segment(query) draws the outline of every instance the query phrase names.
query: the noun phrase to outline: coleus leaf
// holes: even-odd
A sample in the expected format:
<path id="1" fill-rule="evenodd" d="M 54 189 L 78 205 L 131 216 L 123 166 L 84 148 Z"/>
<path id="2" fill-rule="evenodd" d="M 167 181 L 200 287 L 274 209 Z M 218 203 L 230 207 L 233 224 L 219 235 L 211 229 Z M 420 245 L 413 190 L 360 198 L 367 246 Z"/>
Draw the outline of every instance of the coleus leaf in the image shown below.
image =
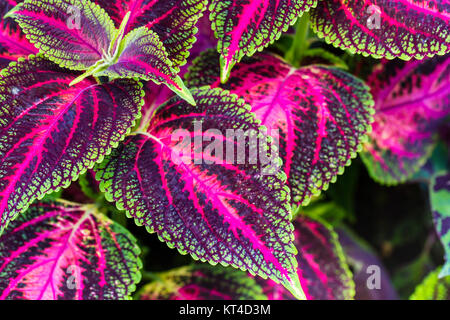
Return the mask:
<path id="1" fill-rule="evenodd" d="M 92 168 L 96 162 L 102 161 L 105 155 L 121 141 L 133 125 L 140 112 L 143 93 L 141 89 L 142 85 L 134 80 L 118 80 L 107 84 L 99 85 L 93 80 L 86 79 L 74 86 L 68 87 L 75 76 L 41 56 L 31 56 L 29 60 L 20 59 L 1 71 L 0 89 L 0 232 L 4 229 L 10 220 L 15 218 L 19 213 L 24 212 L 32 201 L 60 188 L 68 185 L 87 169 Z"/>
<path id="2" fill-rule="evenodd" d="M 450 113 L 450 55 L 420 61 L 405 62 L 397 60 L 391 61 L 384 61 L 371 76 L 369 81 L 375 101 L 376 114 L 369 142 L 365 145 L 362 157 L 371 175 L 376 181 L 386 184 L 393 184 L 404 182 L 419 170 L 429 157 L 434 147 L 434 135 L 437 131 L 438 126 Z"/>
<path id="3" fill-rule="evenodd" d="M 322 66 L 309 66 L 296 69 L 274 55 L 259 53 L 251 58 L 246 58 L 235 68 L 226 84 L 220 85 L 219 71 L 216 65 L 217 54 L 210 49 L 200 56 L 194 63 L 186 77 L 188 86 L 212 85 L 213 87 L 220 86 L 244 98 L 252 107 L 252 111 L 270 131 L 280 130 L 280 153 L 283 160 L 283 169 L 287 176 L 292 195 L 293 202 L 300 205 L 306 205 L 312 197 L 328 187 L 344 169 L 356 155 L 366 138 L 366 134 L 370 129 L 373 102 L 368 89 L 362 81 L 340 69 Z"/>
<path id="4" fill-rule="evenodd" d="M 346 300 L 353 299 L 355 294 L 355 285 L 337 236 L 331 227 L 324 223 L 304 216 L 301 216 L 294 221 L 295 233 L 295 244 L 299 253 L 297 256 L 298 266 L 297 272 L 299 276 L 302 287 L 308 300 Z M 263 280 L 257 280 L 263 286 L 263 292 L 268 296 L 269 300 L 284 300 L 294 298 L 285 289 L 271 281 Z"/>
<path id="5" fill-rule="evenodd" d="M 150 80 L 167 85 L 182 97 L 186 99 L 191 103 L 195 103 L 173 68 L 161 41 L 157 35 L 145 27 L 133 31 L 123 40 L 124 30 L 130 17 L 131 13 L 126 14 L 118 31 L 108 14 L 98 5 L 88 0 L 64 0 L 55 2 L 51 0 L 26 0 L 11 11 L 7 16 L 14 17 L 31 42 L 35 44 L 46 57 L 60 66 L 75 70 L 87 70 L 84 74 L 73 80 L 71 86 L 89 76 L 100 76 L 107 75 L 113 78 L 131 78 L 138 77 L 144 80 Z"/>
<path id="6" fill-rule="evenodd" d="M 14 19 L 4 18 L 2 17 L 13 8 L 17 4 L 16 1 L 9 0 L 0 2 L 0 69 L 2 69 L 8 65 L 12 61 L 16 60 L 20 57 L 25 57 L 31 54 L 35 54 L 39 51 L 29 42 L 21 31 Z"/>
<path id="7" fill-rule="evenodd" d="M 137 297 L 141 300 L 264 300 L 268 298 L 262 293 L 261 288 L 254 279 L 250 278 L 245 272 L 233 269 L 201 264 L 196 264 L 184 267 L 157 274 L 158 281 L 152 282 L 146 285 L 138 292 Z"/>
<path id="8" fill-rule="evenodd" d="M 440 277 L 450 276 L 450 172 L 438 172 L 433 178 L 430 185 L 430 199 L 433 218 L 437 233 L 442 243 L 445 250 L 445 263 L 441 270 Z"/>
<path id="9" fill-rule="evenodd" d="M 136 243 L 136 239 L 125 229 L 97 211 L 94 205 L 64 204 L 56 203 L 37 203 L 32 205 L 27 212 L 11 223 L 6 231 L 0 238 L 0 299 L 53 300 L 108 300 L 127 299 L 134 290 L 141 277 L 139 270 L 142 266 L 139 256 L 140 250 Z"/>
<path id="10" fill-rule="evenodd" d="M 62 0 L 58 1 L 48 0 L 26 0 L 12 10 L 7 16 L 12 17 L 17 21 L 29 40 L 49 59 L 61 66 L 75 70 L 85 70 L 95 65 L 104 55 L 110 51 L 110 46 L 117 32 L 113 22 L 101 7 L 87 0 Z"/>
<path id="11" fill-rule="evenodd" d="M 199 31 L 196 36 L 197 40 L 195 44 L 190 53 L 189 62 L 185 69 L 186 71 L 192 62 L 196 58 L 204 51 L 208 49 L 213 49 L 217 48 L 218 39 L 217 41 L 211 27 L 211 23 L 209 19 L 209 14 L 205 14 L 205 16 L 200 19 L 197 24 Z"/>
<path id="12" fill-rule="evenodd" d="M 98 167 L 97 179 L 101 181 L 100 187 L 109 201 L 115 201 L 118 208 L 126 210 L 127 216 L 135 218 L 136 224 L 146 226 L 150 233 L 156 232 L 161 240 L 167 243 L 171 248 L 175 247 L 183 254 L 189 253 L 194 258 L 214 264 L 230 265 L 282 283 L 299 298 L 304 298 L 296 272 L 296 250 L 293 244 L 293 227 L 290 221 L 290 195 L 285 183 L 285 175 L 279 171 L 279 159 L 275 156 L 270 163 L 263 163 L 261 157 L 252 165 L 248 158 L 239 162 L 240 153 L 248 154 L 253 143 L 248 139 L 227 138 L 227 130 L 241 130 L 248 133 L 252 130 L 258 137 L 259 145 L 264 147 L 262 154 L 273 155 L 275 150 L 270 141 L 243 101 L 226 91 L 206 88 L 191 89 L 198 106 L 191 106 L 175 97 L 160 107 L 150 122 L 147 131 L 130 136 Z M 202 141 L 211 141 L 213 138 L 216 146 L 229 141 L 232 147 L 222 148 L 223 153 L 210 150 L 212 145 L 204 146 Z M 180 145 L 178 141 L 181 128 L 186 135 Z"/>
<path id="13" fill-rule="evenodd" d="M 439 268 L 429 274 L 419 286 L 417 286 L 413 294 L 411 295 L 410 300 L 450 300 L 450 276 L 440 278 L 441 268 Z"/>
<path id="14" fill-rule="evenodd" d="M 139 78 L 145 80 L 151 80 L 158 84 L 164 83 L 181 97 L 190 103 L 196 104 L 189 91 L 184 85 L 180 77 L 176 75 L 171 66 L 172 64 L 167 56 L 163 43 L 159 39 L 157 34 L 145 27 L 132 30 L 123 40 L 120 45 L 117 61 L 111 64 L 106 63 L 103 71 L 101 67 L 94 74 L 98 76 L 108 76 L 112 79 L 121 78 Z"/>
<path id="15" fill-rule="evenodd" d="M 299 264 L 298 272 L 301 283 L 306 295 L 310 299 L 353 299 L 355 294 L 355 288 L 351 273 L 348 266 L 342 249 L 339 243 L 337 234 L 332 229 L 332 228 L 324 223 L 301 216 L 294 222 L 296 241 L 296 246 L 300 254 L 296 256 Z"/>
<path id="16" fill-rule="evenodd" d="M 450 52 L 450 2 L 446 0 L 410 0 L 402 1 L 380 0 L 329 0 L 319 1 L 318 6 L 311 11 L 311 19 L 314 31 L 328 42 L 343 49 L 348 49 L 353 53 L 361 53 L 366 56 L 371 55 L 376 58 L 385 57 L 391 59 L 397 57 L 407 60 L 412 58 L 421 59 Z"/>
<path id="17" fill-rule="evenodd" d="M 218 40 L 218 52 L 220 53 L 221 81 L 226 82 L 230 72 L 234 65 L 242 59 L 245 55 L 252 56 L 257 50 L 261 51 L 280 37 L 282 32 L 286 32 L 290 25 L 294 24 L 298 17 L 311 8 L 317 5 L 317 0 L 212 0 L 209 9 L 211 11 L 210 18 L 212 23 L 212 27 Z"/>
<path id="18" fill-rule="evenodd" d="M 195 26 L 197 22 L 201 17 L 207 5 L 207 0 L 116 0 L 112 1 L 108 0 L 95 0 L 95 2 L 101 5 L 109 14 L 118 27 L 128 12 L 131 12 L 130 18 L 125 28 L 125 34 L 134 29 L 145 26 L 157 34 L 165 46 L 169 59 L 173 62 L 173 67 L 176 71 L 185 64 L 191 48 L 195 40 L 195 35 L 198 31 Z"/>

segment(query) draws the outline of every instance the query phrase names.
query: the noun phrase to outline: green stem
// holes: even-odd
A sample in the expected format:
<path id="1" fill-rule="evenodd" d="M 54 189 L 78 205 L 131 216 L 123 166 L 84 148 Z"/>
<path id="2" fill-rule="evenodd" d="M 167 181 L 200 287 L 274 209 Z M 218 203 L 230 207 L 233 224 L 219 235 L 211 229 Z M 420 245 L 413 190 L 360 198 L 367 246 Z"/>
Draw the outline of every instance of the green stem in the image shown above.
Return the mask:
<path id="1" fill-rule="evenodd" d="M 142 278 L 144 281 L 155 282 L 163 282 L 163 279 L 156 273 L 146 271 L 142 271 Z"/>
<path id="2" fill-rule="evenodd" d="M 110 65 L 102 59 L 95 64 L 95 65 L 91 67 L 84 73 L 78 77 L 69 84 L 69 86 L 72 86 L 82 81 L 86 78 L 94 75 L 105 69 Z"/>
<path id="3" fill-rule="evenodd" d="M 285 55 L 285 59 L 289 62 L 295 67 L 299 67 L 302 57 L 304 53 L 308 48 L 309 44 L 308 39 L 309 33 L 309 29 L 310 17 L 308 11 L 302 16 L 297 23 L 295 36 L 293 43 L 291 47 Z"/>

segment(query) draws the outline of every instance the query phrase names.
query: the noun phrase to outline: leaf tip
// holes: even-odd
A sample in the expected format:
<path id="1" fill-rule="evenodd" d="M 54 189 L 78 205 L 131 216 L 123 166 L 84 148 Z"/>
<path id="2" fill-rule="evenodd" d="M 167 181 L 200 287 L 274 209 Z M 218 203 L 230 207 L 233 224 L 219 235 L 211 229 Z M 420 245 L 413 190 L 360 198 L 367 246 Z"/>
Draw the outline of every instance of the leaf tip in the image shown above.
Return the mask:
<path id="1" fill-rule="evenodd" d="M 234 65 L 229 61 L 228 61 L 221 56 L 220 59 L 220 80 L 222 84 L 225 84 L 228 80 L 230 76 L 231 70 Z"/>
<path id="2" fill-rule="evenodd" d="M 187 102 L 192 105 L 195 106 L 197 105 L 190 91 L 184 84 L 180 77 L 177 77 L 176 82 L 180 89 L 179 89 L 174 86 L 170 86 L 173 91 L 180 97 Z"/>
<path id="3" fill-rule="evenodd" d="M 3 19 L 10 18 L 15 18 L 15 12 L 18 11 L 20 4 L 14 7 L 8 12 L 3 16 Z"/>
<path id="4" fill-rule="evenodd" d="M 83 80 L 84 79 L 82 79 L 79 77 L 75 79 L 71 82 L 70 81 L 69 87 L 71 87 L 77 84 Z"/>
<path id="5" fill-rule="evenodd" d="M 297 274 L 294 274 L 288 281 L 284 281 L 283 284 L 286 289 L 290 291 L 293 296 L 299 300 L 307 300 L 306 296 L 304 292 L 300 283 L 300 281 Z"/>
<path id="6" fill-rule="evenodd" d="M 197 106 L 196 102 L 189 90 L 185 93 L 185 94 L 184 98 L 187 102 L 193 106 Z"/>

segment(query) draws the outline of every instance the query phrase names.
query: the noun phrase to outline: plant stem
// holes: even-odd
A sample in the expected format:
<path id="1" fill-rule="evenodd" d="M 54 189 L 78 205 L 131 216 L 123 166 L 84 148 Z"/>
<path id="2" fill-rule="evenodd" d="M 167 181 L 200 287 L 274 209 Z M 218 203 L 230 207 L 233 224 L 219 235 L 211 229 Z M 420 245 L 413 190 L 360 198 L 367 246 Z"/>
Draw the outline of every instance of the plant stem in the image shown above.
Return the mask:
<path id="1" fill-rule="evenodd" d="M 301 59 L 304 53 L 307 49 L 309 45 L 308 41 L 310 17 L 308 12 L 305 12 L 298 22 L 297 21 L 296 31 L 293 43 L 291 47 L 285 55 L 285 59 L 293 65 L 293 66 L 298 67 L 300 66 Z"/>
<path id="2" fill-rule="evenodd" d="M 100 84 L 101 86 L 102 82 L 99 77 L 94 77 L 94 78 L 99 86 Z"/>
<path id="3" fill-rule="evenodd" d="M 117 210 L 114 211 L 116 212 L 112 212 L 111 217 L 112 220 L 116 222 L 122 226 L 126 228 L 127 226 L 127 218 L 125 212 L 117 212 Z"/>

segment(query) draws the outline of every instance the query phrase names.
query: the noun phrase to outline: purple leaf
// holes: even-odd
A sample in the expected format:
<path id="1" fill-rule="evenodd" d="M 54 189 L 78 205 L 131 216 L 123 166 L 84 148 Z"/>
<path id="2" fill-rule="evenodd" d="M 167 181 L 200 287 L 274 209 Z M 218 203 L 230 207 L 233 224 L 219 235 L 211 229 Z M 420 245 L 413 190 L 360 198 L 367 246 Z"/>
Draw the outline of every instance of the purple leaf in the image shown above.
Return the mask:
<path id="1" fill-rule="evenodd" d="M 371 55 L 377 58 L 385 57 L 391 59 L 397 57 L 407 60 L 412 58 L 421 59 L 425 57 L 431 57 L 437 54 L 441 56 L 450 51 L 450 0 L 405 0 L 401 1 L 383 0 L 327 0 L 318 2 L 318 6 L 310 12 L 314 31 L 328 42 L 343 49 L 348 49 L 353 53 L 361 53 L 366 56 Z"/>
<path id="2" fill-rule="evenodd" d="M 10 61 L 15 61 L 19 58 L 28 56 L 28 55 L 37 53 L 38 51 L 25 37 L 25 36 L 21 31 L 16 22 L 12 19 L 8 18 L 5 19 L 2 17 L 16 5 L 16 1 L 10 0 L 0 2 L 0 69 L 2 69 L 8 65 Z"/>
<path id="3" fill-rule="evenodd" d="M 87 169 L 92 168 L 96 162 L 102 161 L 105 155 L 120 142 L 133 125 L 140 112 L 140 106 L 142 99 L 141 84 L 131 80 L 120 80 L 99 86 L 94 80 L 85 80 L 69 88 L 69 84 L 76 76 L 40 56 L 32 56 L 26 61 L 22 59 L 17 63 L 13 63 L 1 72 L 0 87 L 0 232 L 4 229 L 10 220 L 15 218 L 19 213 L 24 212 L 32 201 L 69 184 Z"/>
<path id="4" fill-rule="evenodd" d="M 303 216 L 294 222 L 296 240 L 295 244 L 299 253 L 297 256 L 298 264 L 298 273 L 302 287 L 308 300 L 348 300 L 354 298 L 355 288 L 351 273 L 348 267 L 336 233 L 328 226 L 322 223 Z M 269 300 L 288 300 L 294 298 L 286 290 L 272 281 L 262 280 L 257 280 L 263 287 L 263 292 L 268 296 Z"/>
<path id="5" fill-rule="evenodd" d="M 110 52 L 110 45 L 117 31 L 113 22 L 101 7 L 87 0 L 62 0 L 58 1 L 48 0 L 26 0 L 13 9 L 8 15 L 16 20 L 27 37 L 47 58 L 61 66 L 75 70 L 85 70 L 95 65 L 105 54 Z"/>
<path id="6" fill-rule="evenodd" d="M 218 46 L 218 50 L 220 54 L 221 76 L 222 82 L 226 82 L 230 72 L 234 65 L 242 59 L 245 55 L 251 56 L 258 50 L 260 51 L 279 38 L 304 12 L 317 5 L 317 0 L 211 0 L 210 10 L 211 12 L 210 19 L 212 22 L 212 27 L 219 41 Z"/>
<path id="7" fill-rule="evenodd" d="M 432 152 L 435 140 L 433 136 L 437 131 L 439 125 L 450 113 L 450 55 L 420 61 L 405 62 L 396 60 L 383 62 L 369 79 L 375 101 L 376 114 L 372 132 L 370 136 L 370 142 L 366 144 L 362 157 L 371 175 L 376 181 L 386 184 L 394 184 L 406 181 L 422 167 Z"/>
<path id="8" fill-rule="evenodd" d="M 202 88 L 191 90 L 198 106 L 191 106 L 175 97 L 160 107 L 150 122 L 147 131 L 130 136 L 98 168 L 97 178 L 102 182 L 100 186 L 109 201 L 115 201 L 118 208 L 126 210 L 128 216 L 133 217 L 138 225 L 144 225 L 150 233 L 156 232 L 161 240 L 185 254 L 190 253 L 193 258 L 216 264 L 230 265 L 282 283 L 301 299 L 302 294 L 296 273 L 296 250 L 293 244 L 293 227 L 290 221 L 290 195 L 285 183 L 285 175 L 279 171 L 279 159 L 275 157 L 271 163 L 265 163 L 259 158 L 253 165 L 246 156 L 252 147 L 254 139 L 236 139 L 228 130 L 240 137 L 238 129 L 258 137 L 258 144 L 263 150 L 262 154 L 272 154 L 276 150 L 270 146 L 270 141 L 243 101 L 225 90 Z M 215 140 L 204 148 L 203 142 Z M 179 144 L 180 134 L 185 135 Z M 214 143 L 215 150 L 209 150 Z"/>
<path id="9" fill-rule="evenodd" d="M 94 205 L 87 205 L 51 203 L 38 203 L 32 205 L 27 212 L 10 224 L 6 231 L 0 238 L 0 300 L 8 299 L 43 300 L 113 300 L 129 298 L 141 276 L 139 270 L 142 265 L 138 257 L 140 252 L 135 239 L 126 229 L 97 212 Z"/>
<path id="10" fill-rule="evenodd" d="M 250 278 L 245 272 L 229 268 L 224 268 L 220 266 L 213 266 L 201 264 L 197 264 L 184 267 L 157 274 L 158 281 L 152 282 L 146 285 L 139 291 L 137 295 L 140 300 L 263 300 L 268 299 L 263 294 L 261 289 L 254 279 Z"/>
<path id="11" fill-rule="evenodd" d="M 261 122 L 271 132 L 278 130 L 280 134 L 280 148 L 284 171 L 288 177 L 294 203 L 305 206 L 311 198 L 327 188 L 330 182 L 334 182 L 338 174 L 342 174 L 345 166 L 350 164 L 351 159 L 355 157 L 365 139 L 370 126 L 373 102 L 368 89 L 361 80 L 339 69 L 322 66 L 309 66 L 296 69 L 274 55 L 259 54 L 246 59 L 235 68 L 226 84 L 220 86 L 242 97 L 252 106 L 252 111 Z M 188 86 L 211 85 L 215 87 L 220 85 L 219 72 L 217 66 L 217 54 L 210 49 L 194 62 L 187 77 Z"/>
<path id="12" fill-rule="evenodd" d="M 441 241 L 445 251 L 445 263 L 439 276 L 442 277 L 450 276 L 450 173 L 445 171 L 435 174 L 430 185 L 430 199 L 433 218 L 437 234 Z"/>
<path id="13" fill-rule="evenodd" d="M 101 5 L 110 15 L 118 27 L 128 12 L 131 12 L 130 19 L 125 29 L 125 34 L 134 29 L 144 26 L 158 34 L 166 49 L 169 57 L 173 64 L 173 68 L 178 72 L 180 66 L 184 65 L 189 54 L 189 50 L 195 41 L 195 35 L 198 31 L 195 26 L 206 8 L 207 0 L 116 0 L 112 1 L 108 0 L 95 0 L 95 2 Z"/>
<path id="14" fill-rule="evenodd" d="M 330 227 L 323 223 L 304 217 L 300 217 L 294 223 L 296 239 L 296 246 L 300 254 L 297 257 L 299 265 L 298 272 L 302 286 L 308 299 L 335 300 L 353 299 L 355 292 L 354 283 L 342 249 L 339 243 L 337 234 Z"/>

